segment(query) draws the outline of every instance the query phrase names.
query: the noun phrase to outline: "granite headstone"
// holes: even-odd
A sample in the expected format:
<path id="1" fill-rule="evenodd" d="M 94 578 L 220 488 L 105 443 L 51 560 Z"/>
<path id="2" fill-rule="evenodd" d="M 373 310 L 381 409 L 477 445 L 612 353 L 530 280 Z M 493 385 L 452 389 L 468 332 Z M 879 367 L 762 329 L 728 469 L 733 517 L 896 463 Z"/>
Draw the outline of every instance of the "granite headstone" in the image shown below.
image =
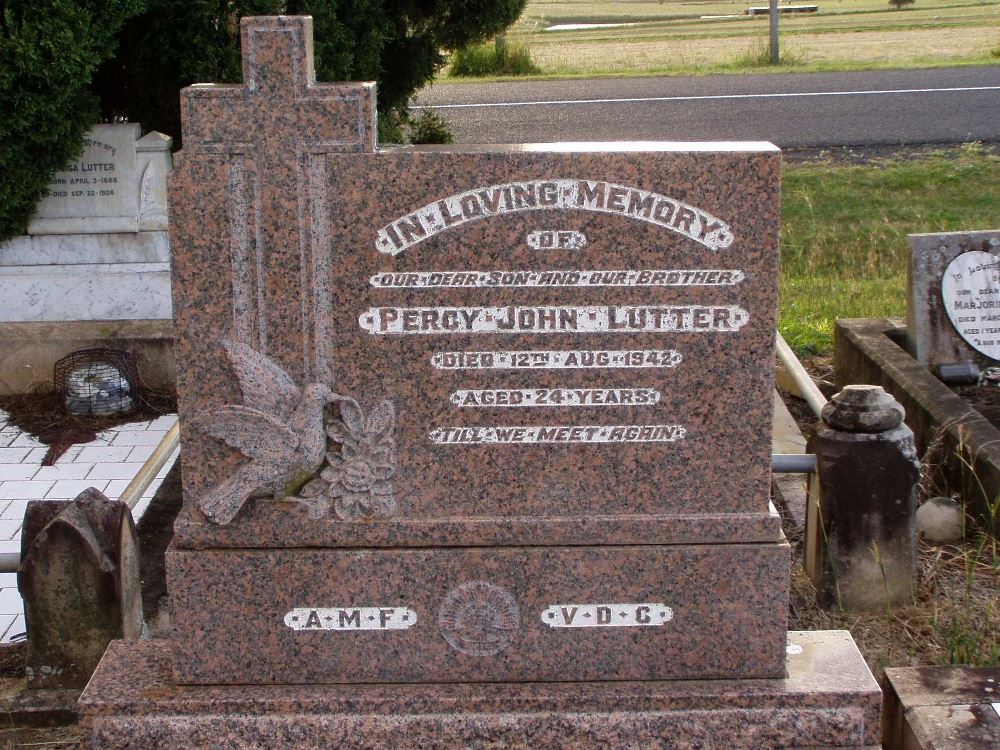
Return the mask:
<path id="1" fill-rule="evenodd" d="M 909 235 L 911 251 L 908 286 L 907 348 L 914 357 L 929 367 L 972 360 L 982 366 L 995 366 L 1000 359 L 1000 230 Z"/>
<path id="2" fill-rule="evenodd" d="M 596 692 L 617 690 L 615 680 L 750 679 L 780 703 L 801 701 L 802 683 L 785 683 L 789 549 L 769 501 L 770 431 L 776 302 L 779 153 L 771 144 L 625 143 L 375 149 L 373 85 L 314 83 L 309 18 L 243 19 L 244 85 L 196 86 L 183 91 L 184 145 L 170 182 L 179 400 L 185 461 L 184 504 L 167 558 L 173 629 L 169 657 L 172 679 L 196 696 L 256 715 L 231 730 L 265 745 L 273 732 L 315 748 L 329 730 L 384 743 L 402 723 L 396 710 L 503 713 L 462 718 L 471 732 L 506 745 L 556 746 L 550 739 L 532 739 L 519 711 L 551 711 L 569 738 L 592 732 L 567 691 L 551 697 L 545 685 L 597 680 Z M 115 710 L 132 711 L 106 691 L 126 662 L 165 658 L 151 650 L 114 653 L 84 702 L 103 743 L 114 733 L 198 731 L 175 711 L 201 713 L 193 704 L 157 703 L 167 718 L 116 726 Z M 871 745 L 871 689 L 863 679 L 843 694 L 864 709 L 844 718 L 824 699 L 797 708 L 824 706 L 823 736 Z M 330 692 L 313 704 L 310 685 L 400 683 L 385 703 L 370 690 L 349 710 Z M 256 716 L 268 695 L 283 702 L 282 714 L 318 713 L 317 723 Z M 680 713 L 720 698 L 722 683 L 689 702 L 658 695 Z M 744 718 L 740 732 L 769 731 L 767 711 Z M 623 721 L 619 742 L 646 720 L 641 711 Z M 507 683 L 482 700 L 475 683 Z M 441 734 L 432 746 L 463 746 Z"/>
<path id="3" fill-rule="evenodd" d="M 304 89 L 295 66 L 252 90 L 289 96 L 288 105 L 270 107 L 260 128 L 274 144 L 255 158 L 222 159 L 218 151 L 247 134 L 247 114 L 198 87 L 184 99 L 190 134 L 172 176 L 175 312 L 187 498 L 171 552 L 175 672 L 184 683 L 776 677 L 783 671 L 788 550 L 768 501 L 776 289 L 779 153 L 770 144 L 568 144 L 404 149 L 373 154 L 368 131 L 352 131 L 357 153 L 336 153 L 329 128 L 344 116 L 310 119 L 322 109 L 371 106 L 369 88 Z M 202 155 L 198 133 L 224 141 Z M 603 655 L 599 661 L 578 658 L 581 649 Z"/>

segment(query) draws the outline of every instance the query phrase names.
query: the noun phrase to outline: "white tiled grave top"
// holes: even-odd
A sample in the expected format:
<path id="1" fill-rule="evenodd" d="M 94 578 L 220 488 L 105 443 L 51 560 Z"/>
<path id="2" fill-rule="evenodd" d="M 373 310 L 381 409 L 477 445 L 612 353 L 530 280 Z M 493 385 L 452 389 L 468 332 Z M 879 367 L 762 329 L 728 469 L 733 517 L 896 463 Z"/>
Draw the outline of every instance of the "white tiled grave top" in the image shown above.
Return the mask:
<path id="1" fill-rule="evenodd" d="M 20 553 L 22 521 L 28 501 L 34 499 L 73 499 L 87 487 L 94 487 L 112 499 L 117 499 L 177 419 L 173 413 L 148 421 L 124 424 L 101 432 L 93 442 L 71 446 L 52 466 L 42 467 L 41 462 L 49 447 L 7 422 L 7 413 L 0 409 L 0 552 Z M 0 642 L 7 643 L 25 633 L 22 601 L 18 591 L 15 573 L 0 573 Z M 158 487 L 179 455 L 176 449 L 132 511 L 134 520 L 138 523 Z"/>

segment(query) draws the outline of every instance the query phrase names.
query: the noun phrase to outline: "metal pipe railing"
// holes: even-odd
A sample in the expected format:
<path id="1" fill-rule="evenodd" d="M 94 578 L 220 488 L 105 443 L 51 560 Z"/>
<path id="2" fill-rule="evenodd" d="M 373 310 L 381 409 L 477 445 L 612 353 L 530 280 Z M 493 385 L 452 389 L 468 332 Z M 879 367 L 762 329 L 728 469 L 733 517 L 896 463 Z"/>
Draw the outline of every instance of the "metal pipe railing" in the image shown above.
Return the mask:
<path id="1" fill-rule="evenodd" d="M 0 573 L 14 573 L 18 572 L 20 564 L 20 552 L 7 552 L 5 553 L 0 553 Z"/>
<path id="2" fill-rule="evenodd" d="M 175 423 L 167 432 L 149 457 L 143 464 L 119 498 L 129 506 L 130 510 L 134 509 L 145 491 L 165 464 L 179 443 L 179 423 Z M 19 571 L 21 553 L 12 552 L 0 553 L 0 573 L 10 573 Z"/>
<path id="3" fill-rule="evenodd" d="M 778 359 L 792 378 L 802 397 L 809 405 L 816 417 L 820 417 L 821 411 L 827 400 L 797 358 L 780 333 L 776 331 L 776 348 Z"/>
<path id="4" fill-rule="evenodd" d="M 816 454 L 805 453 L 803 454 L 772 454 L 771 460 L 773 473 L 790 474 L 809 474 L 817 472 Z"/>
<path id="5" fill-rule="evenodd" d="M 144 463 L 119 497 L 120 501 L 126 503 L 130 509 L 134 509 L 142 495 L 152 482 L 156 475 L 165 464 L 179 443 L 179 420 L 169 429 L 148 459 Z"/>

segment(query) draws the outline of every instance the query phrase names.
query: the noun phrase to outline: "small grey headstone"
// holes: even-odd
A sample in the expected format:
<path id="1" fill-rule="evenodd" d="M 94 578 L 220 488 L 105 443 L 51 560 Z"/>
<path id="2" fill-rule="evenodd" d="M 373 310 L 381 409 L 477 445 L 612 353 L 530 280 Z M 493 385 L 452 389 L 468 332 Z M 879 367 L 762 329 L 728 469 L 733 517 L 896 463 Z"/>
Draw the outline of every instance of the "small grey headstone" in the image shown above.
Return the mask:
<path id="1" fill-rule="evenodd" d="M 914 357 L 929 367 L 971 360 L 982 366 L 995 365 L 1000 357 L 1000 230 L 909 235 L 910 255 L 908 298 L 907 347 Z"/>
<path id="2" fill-rule="evenodd" d="M 141 127 L 136 123 L 95 125 L 85 136 L 83 155 L 53 175 L 49 185 L 49 193 L 38 205 L 28 228 L 28 235 L 123 233 L 167 229 L 165 173 L 170 170 L 170 147 L 173 139 L 160 133 L 150 133 L 140 139 Z"/>
<path id="3" fill-rule="evenodd" d="M 976 351 L 994 360 L 1000 360 L 1000 258 L 988 252 L 974 250 L 960 254 L 949 263 L 943 275 L 941 294 L 946 313 L 959 336 Z"/>
<path id="4" fill-rule="evenodd" d="M 143 629 L 137 536 L 128 506 L 90 487 L 72 501 L 42 500 L 29 502 L 24 519 L 18 587 L 23 598 L 28 638 L 27 675 L 30 688 L 84 688 L 111 639 L 138 639 Z"/>

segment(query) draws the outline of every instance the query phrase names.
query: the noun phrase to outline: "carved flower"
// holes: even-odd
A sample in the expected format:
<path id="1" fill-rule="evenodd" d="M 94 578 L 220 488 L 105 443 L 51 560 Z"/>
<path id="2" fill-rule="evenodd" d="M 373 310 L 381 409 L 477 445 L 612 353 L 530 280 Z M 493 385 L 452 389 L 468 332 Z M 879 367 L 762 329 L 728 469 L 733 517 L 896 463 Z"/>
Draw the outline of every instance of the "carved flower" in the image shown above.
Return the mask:
<path id="1" fill-rule="evenodd" d="M 341 518 L 346 519 L 391 517 L 396 511 L 392 479 L 397 461 L 393 432 L 395 424 L 394 408 L 388 400 L 375 405 L 367 415 L 354 399 L 339 397 L 339 419 L 327 420 L 328 451 L 320 474 L 301 489 L 297 499 L 308 507 L 309 517 L 319 519 L 330 514 L 331 508 Z"/>
<path id="2" fill-rule="evenodd" d="M 304 487 L 300 495 L 309 505 L 311 517 L 321 517 L 328 513 L 331 505 L 338 516 L 345 519 L 391 517 L 395 512 L 394 486 L 390 479 L 395 475 L 396 455 L 393 431 L 395 420 L 394 410 L 390 402 L 383 401 L 375 405 L 367 415 L 354 399 L 343 399 L 340 403 L 340 419 L 331 421 L 327 424 L 327 433 L 332 449 L 327 452 L 325 464 L 318 477 Z"/>
<path id="3" fill-rule="evenodd" d="M 365 460 L 358 458 L 342 462 L 340 469 L 340 482 L 344 489 L 350 492 L 361 493 L 366 493 L 372 490 L 377 479 L 375 467 Z"/>

